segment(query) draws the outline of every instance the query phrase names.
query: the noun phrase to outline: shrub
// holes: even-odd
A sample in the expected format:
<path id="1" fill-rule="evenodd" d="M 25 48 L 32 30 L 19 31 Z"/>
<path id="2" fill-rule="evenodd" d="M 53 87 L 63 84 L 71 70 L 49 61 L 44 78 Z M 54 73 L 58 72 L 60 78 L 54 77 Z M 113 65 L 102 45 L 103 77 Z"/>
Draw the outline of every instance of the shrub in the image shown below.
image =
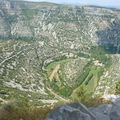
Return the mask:
<path id="1" fill-rule="evenodd" d="M 49 107 L 41 107 L 39 108 L 31 106 L 27 107 L 29 106 L 22 106 L 21 103 L 15 102 L 15 101 L 13 102 L 9 102 L 3 105 L 0 110 L 0 120 L 44 120 L 47 114 L 47 113 L 51 111 L 51 106 Z"/>
<path id="2" fill-rule="evenodd" d="M 116 92 L 116 94 L 120 94 L 120 82 L 119 80 L 116 84 L 115 94 Z"/>

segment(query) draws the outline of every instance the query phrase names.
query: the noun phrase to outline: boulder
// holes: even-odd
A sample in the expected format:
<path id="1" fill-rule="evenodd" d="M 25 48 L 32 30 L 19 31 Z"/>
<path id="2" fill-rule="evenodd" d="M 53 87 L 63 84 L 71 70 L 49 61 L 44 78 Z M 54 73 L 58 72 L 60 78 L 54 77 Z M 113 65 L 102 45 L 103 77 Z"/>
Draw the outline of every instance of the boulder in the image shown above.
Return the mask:
<path id="1" fill-rule="evenodd" d="M 67 104 L 69 105 L 65 105 L 56 109 L 56 110 L 48 114 L 47 118 L 45 119 L 48 120 L 96 120 L 95 116 L 90 112 L 89 111 L 84 105 L 80 104 Z"/>
<path id="2" fill-rule="evenodd" d="M 114 102 L 113 103 L 110 114 L 109 117 L 110 115 L 110 120 L 120 120 L 120 99 L 118 99 Z"/>
<path id="3" fill-rule="evenodd" d="M 120 120 L 120 99 L 118 99 L 111 104 L 100 105 L 96 107 L 94 107 L 88 108 L 84 106 L 85 105 L 79 103 L 69 104 L 59 107 L 52 112 L 48 114 L 45 120 Z"/>

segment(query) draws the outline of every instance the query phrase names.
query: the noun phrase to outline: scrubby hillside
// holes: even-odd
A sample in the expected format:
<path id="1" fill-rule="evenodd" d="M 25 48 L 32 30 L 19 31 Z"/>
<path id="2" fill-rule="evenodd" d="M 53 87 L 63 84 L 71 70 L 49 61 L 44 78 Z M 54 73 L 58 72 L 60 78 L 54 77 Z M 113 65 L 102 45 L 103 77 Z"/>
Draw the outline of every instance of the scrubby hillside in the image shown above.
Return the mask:
<path id="1" fill-rule="evenodd" d="M 120 74 L 120 57 L 119 53 L 120 51 L 119 47 L 120 31 L 120 11 L 115 9 L 102 8 L 91 6 L 79 6 L 61 5 L 49 3 L 41 3 L 23 2 L 4 0 L 0 0 L 0 97 L 1 103 L 13 99 L 20 100 L 24 100 L 28 99 L 31 104 L 39 106 L 45 104 L 52 104 L 61 101 L 67 102 L 68 101 L 81 101 L 86 97 L 97 96 L 101 96 L 105 94 L 110 94 L 115 93 L 115 85 L 118 80 L 119 82 Z"/>

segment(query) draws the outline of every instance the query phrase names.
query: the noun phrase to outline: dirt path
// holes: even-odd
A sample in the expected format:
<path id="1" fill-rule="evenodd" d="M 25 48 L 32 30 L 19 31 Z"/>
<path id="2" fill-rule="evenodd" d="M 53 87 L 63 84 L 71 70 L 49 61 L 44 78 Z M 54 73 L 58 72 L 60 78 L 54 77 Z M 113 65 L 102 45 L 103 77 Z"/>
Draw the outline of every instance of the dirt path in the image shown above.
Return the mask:
<path id="1" fill-rule="evenodd" d="M 3 104 L 9 102 L 5 100 L 1 98 L 0 98 L 0 102 L 3 103 Z"/>
<path id="2" fill-rule="evenodd" d="M 27 48 L 25 49 L 24 49 L 13 55 L 3 60 L 0 64 L 1 67 L 6 61 L 7 61 L 15 57 L 16 57 L 22 53 L 30 49 L 31 48 Z"/>
<path id="3" fill-rule="evenodd" d="M 47 90 L 52 94 L 59 100 L 66 102 L 69 102 L 71 100 L 67 99 L 66 99 L 60 96 L 54 92 L 54 91 L 47 87 Z"/>

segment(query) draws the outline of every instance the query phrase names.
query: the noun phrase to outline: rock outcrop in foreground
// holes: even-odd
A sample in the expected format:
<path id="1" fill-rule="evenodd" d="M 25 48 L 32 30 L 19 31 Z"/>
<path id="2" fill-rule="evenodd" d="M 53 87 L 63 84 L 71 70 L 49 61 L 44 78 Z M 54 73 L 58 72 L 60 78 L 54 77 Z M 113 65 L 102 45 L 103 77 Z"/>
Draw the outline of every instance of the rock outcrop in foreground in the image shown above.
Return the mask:
<path id="1" fill-rule="evenodd" d="M 117 100 L 111 104 L 101 105 L 97 107 L 92 108 L 88 108 L 81 104 L 77 103 L 65 105 L 56 109 L 56 110 L 48 114 L 47 118 L 45 119 L 48 120 L 120 120 L 120 99 L 118 100 Z"/>

